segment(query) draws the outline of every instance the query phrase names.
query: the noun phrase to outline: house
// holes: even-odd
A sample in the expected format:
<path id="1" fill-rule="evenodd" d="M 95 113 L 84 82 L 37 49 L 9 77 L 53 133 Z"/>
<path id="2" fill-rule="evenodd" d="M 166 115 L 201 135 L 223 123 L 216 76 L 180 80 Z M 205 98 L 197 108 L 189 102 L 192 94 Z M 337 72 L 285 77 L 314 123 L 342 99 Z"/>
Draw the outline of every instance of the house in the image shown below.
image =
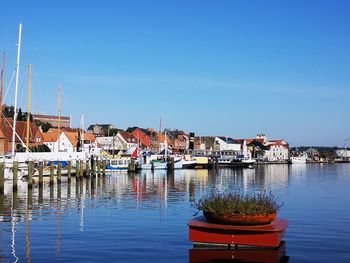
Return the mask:
<path id="1" fill-rule="evenodd" d="M 204 150 L 212 151 L 214 150 L 215 138 L 216 137 L 210 136 L 203 136 L 199 137 L 196 137 L 195 140 L 195 150 L 198 151 L 206 151 Z"/>
<path id="2" fill-rule="evenodd" d="M 96 137 L 96 141 L 99 146 L 104 150 L 108 152 L 119 151 L 125 151 L 130 148 L 138 145 L 138 141 L 137 140 L 131 133 L 123 131 L 119 131 L 115 136 L 111 136 L 107 137 L 106 136 L 100 137 Z"/>
<path id="3" fill-rule="evenodd" d="M 51 152 L 76 152 L 79 150 L 83 150 L 89 152 L 92 147 L 94 147 L 95 139 L 95 135 L 86 133 L 83 134 L 78 132 L 71 132 L 63 130 L 50 130 L 52 131 L 43 134 L 44 139 L 44 143 L 50 148 Z M 83 143 L 78 150 L 78 145 L 79 136 Z"/>
<path id="4" fill-rule="evenodd" d="M 146 129 L 137 127 L 134 127 L 127 130 L 137 139 L 137 140 L 140 144 L 140 148 L 147 149 L 154 152 L 158 152 L 159 150 L 158 133 L 154 130 L 150 128 Z"/>
<path id="5" fill-rule="evenodd" d="M 168 137 L 171 142 L 169 145 L 171 146 L 173 152 L 176 153 L 184 153 L 189 147 L 189 137 L 184 131 L 176 129 L 177 130 L 166 129 L 166 132 Z"/>
<path id="6" fill-rule="evenodd" d="M 13 120 L 9 118 L 1 120 L 0 129 L 0 152 L 2 155 L 12 153 L 12 148 Z M 29 147 L 37 146 L 43 144 L 43 137 L 42 133 L 35 123 L 30 123 L 29 130 Z M 17 136 L 15 136 L 15 142 L 16 148 L 22 146 L 26 144 L 27 124 L 25 121 L 16 121 L 16 132 Z"/>
<path id="7" fill-rule="evenodd" d="M 70 127 L 71 123 L 71 118 L 67 116 L 61 116 L 59 117 L 54 115 L 49 115 L 36 113 L 32 115 L 34 123 L 36 121 L 38 121 L 42 123 L 49 123 L 54 127 L 58 127 L 58 119 L 60 118 L 60 127 Z"/>
<path id="8" fill-rule="evenodd" d="M 267 150 L 265 156 L 266 157 L 270 160 L 279 160 L 277 161 L 284 160 L 288 160 L 289 158 L 289 145 L 283 140 L 270 140 L 265 143 L 265 146 L 267 146 L 270 148 L 268 152 Z"/>
<path id="9" fill-rule="evenodd" d="M 265 134 L 258 134 L 255 138 L 235 139 L 238 143 L 239 142 L 242 146 L 245 140 L 249 151 L 252 157 L 260 159 L 265 159 L 271 161 L 289 160 L 289 144 L 282 139 L 278 140 L 269 140 Z"/>
<path id="10" fill-rule="evenodd" d="M 90 125 L 87 130 L 87 133 L 94 134 L 96 136 L 109 136 L 110 130 L 115 129 L 115 127 L 111 124 L 93 124 L 95 125 Z"/>
<path id="11" fill-rule="evenodd" d="M 137 138 L 130 133 L 125 131 L 119 131 L 117 135 L 116 135 L 120 140 L 124 146 L 124 149 L 127 150 L 134 147 L 138 145 L 138 141 Z"/>

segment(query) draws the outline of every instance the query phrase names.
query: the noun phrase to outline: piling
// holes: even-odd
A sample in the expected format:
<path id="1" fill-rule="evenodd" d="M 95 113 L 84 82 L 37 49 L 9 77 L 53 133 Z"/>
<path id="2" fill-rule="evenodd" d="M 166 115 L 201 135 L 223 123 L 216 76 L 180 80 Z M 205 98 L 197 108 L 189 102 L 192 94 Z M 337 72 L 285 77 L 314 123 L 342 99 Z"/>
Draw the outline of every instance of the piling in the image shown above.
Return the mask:
<path id="1" fill-rule="evenodd" d="M 17 192 L 18 176 L 18 161 L 14 161 L 13 164 L 13 190 Z"/>
<path id="2" fill-rule="evenodd" d="M 100 167 L 101 169 L 100 164 L 100 159 L 97 158 L 97 171 L 98 175 L 101 175 L 101 172 Z"/>
<path id="3" fill-rule="evenodd" d="M 71 162 L 69 159 L 67 166 L 67 172 L 68 182 L 70 182 L 71 178 L 71 169 L 72 167 Z"/>
<path id="4" fill-rule="evenodd" d="M 92 156 L 91 159 L 93 171 L 93 175 L 96 176 L 96 169 L 97 171 L 96 166 L 96 162 L 94 158 Z"/>
<path id="5" fill-rule="evenodd" d="M 40 205 L 43 204 L 43 184 L 40 184 L 39 182 L 39 193 L 38 202 Z"/>
<path id="6" fill-rule="evenodd" d="M 170 170 L 174 170 L 175 168 L 175 161 L 174 157 L 171 157 L 170 160 Z"/>
<path id="7" fill-rule="evenodd" d="M 80 167 L 80 160 L 76 160 L 75 171 L 76 179 L 79 179 L 80 173 L 79 169 Z"/>
<path id="8" fill-rule="evenodd" d="M 85 172 L 86 176 L 89 177 L 90 173 L 89 163 L 89 159 L 86 160 L 86 164 L 85 167 L 86 165 Z"/>
<path id="9" fill-rule="evenodd" d="M 106 174 L 106 159 L 103 159 L 102 164 L 102 171 L 104 177 Z"/>
<path id="10" fill-rule="evenodd" d="M 54 165 L 54 161 L 51 161 L 50 164 L 50 185 L 53 185 L 54 183 L 54 169 L 55 169 Z"/>
<path id="11" fill-rule="evenodd" d="M 82 178 L 84 175 L 84 160 L 81 160 L 80 163 L 80 177 Z"/>
<path id="12" fill-rule="evenodd" d="M 57 171 L 57 183 L 60 184 L 61 182 L 62 167 L 62 163 L 63 162 L 59 161 Z"/>
<path id="13" fill-rule="evenodd" d="M 28 163 L 28 187 L 31 188 L 33 183 L 33 162 L 31 159 Z"/>
<path id="14" fill-rule="evenodd" d="M 44 164 L 41 160 L 39 163 L 39 187 L 41 186 L 42 188 L 43 184 L 43 172 Z"/>
<path id="15" fill-rule="evenodd" d="M 4 193 L 4 189 L 5 173 L 5 163 L 1 161 L 0 164 L 0 195 Z"/>

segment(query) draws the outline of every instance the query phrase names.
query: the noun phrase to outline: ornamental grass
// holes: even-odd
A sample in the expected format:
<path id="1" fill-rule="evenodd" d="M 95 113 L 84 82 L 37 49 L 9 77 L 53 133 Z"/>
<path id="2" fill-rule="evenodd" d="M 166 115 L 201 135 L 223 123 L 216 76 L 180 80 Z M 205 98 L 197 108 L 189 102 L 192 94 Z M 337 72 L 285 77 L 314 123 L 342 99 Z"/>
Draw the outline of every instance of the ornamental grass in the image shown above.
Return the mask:
<path id="1" fill-rule="evenodd" d="M 277 213 L 284 203 L 279 204 L 276 199 L 274 195 L 270 192 L 266 192 L 260 193 L 253 195 L 247 195 L 236 193 L 221 193 L 215 190 L 209 194 L 200 199 L 196 206 L 198 210 L 197 214 L 201 209 L 205 212 L 212 213 L 219 215 L 267 215 Z"/>

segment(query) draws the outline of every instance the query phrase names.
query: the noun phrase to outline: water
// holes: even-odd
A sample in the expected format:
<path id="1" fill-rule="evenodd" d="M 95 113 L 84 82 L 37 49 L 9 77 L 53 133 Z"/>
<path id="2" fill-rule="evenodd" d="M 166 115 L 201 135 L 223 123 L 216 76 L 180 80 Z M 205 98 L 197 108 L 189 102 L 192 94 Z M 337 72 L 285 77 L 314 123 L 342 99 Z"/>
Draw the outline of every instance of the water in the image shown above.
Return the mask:
<path id="1" fill-rule="evenodd" d="M 205 258 L 211 252 L 194 250 L 192 244 L 188 239 L 188 222 L 196 211 L 194 204 L 204 194 L 215 188 L 246 193 L 254 193 L 265 190 L 272 191 L 284 205 L 278 215 L 289 220 L 289 225 L 285 238 L 285 253 L 291 262 L 348 262 L 350 258 L 350 164 L 316 164 L 314 165 L 273 165 L 241 170 L 223 169 L 209 171 L 205 170 L 183 170 L 168 174 L 164 171 L 144 172 L 138 175 L 116 174 L 89 180 L 82 180 L 76 183 L 74 177 L 69 185 L 64 179 L 61 186 L 50 187 L 47 183 L 41 190 L 37 185 L 28 194 L 26 184 L 21 182 L 17 193 L 12 194 L 12 187 L 8 181 L 5 187 L 5 196 L 0 196 L 0 262 L 45 262 L 50 261 L 73 262 L 98 262 L 105 260 L 116 262 L 194 262 L 195 257 L 199 255 Z M 260 261 L 263 257 L 267 262 L 278 261 L 280 251 L 258 251 L 248 251 L 248 259 L 253 260 L 256 256 Z M 217 251 L 216 257 L 228 252 Z"/>

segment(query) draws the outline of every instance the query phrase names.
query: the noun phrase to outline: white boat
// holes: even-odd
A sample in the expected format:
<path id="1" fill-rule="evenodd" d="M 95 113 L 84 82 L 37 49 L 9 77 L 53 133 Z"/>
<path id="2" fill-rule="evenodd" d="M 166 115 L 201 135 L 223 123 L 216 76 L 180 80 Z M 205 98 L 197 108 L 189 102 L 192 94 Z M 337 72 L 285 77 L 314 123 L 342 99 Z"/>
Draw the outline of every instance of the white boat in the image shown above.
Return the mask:
<path id="1" fill-rule="evenodd" d="M 167 162 L 163 161 L 153 161 L 153 169 L 156 170 L 167 170 L 168 164 Z"/>
<path id="2" fill-rule="evenodd" d="M 307 157 L 305 156 L 295 156 L 290 158 L 290 163 L 295 164 L 306 164 Z"/>
<path id="3" fill-rule="evenodd" d="M 127 171 L 130 163 L 131 163 L 131 158 L 118 158 L 116 159 L 109 159 L 107 164 L 106 165 L 106 171 L 110 172 L 115 171 Z"/>
<path id="4" fill-rule="evenodd" d="M 192 169 L 196 167 L 197 163 L 197 161 L 195 160 L 188 160 L 184 159 L 181 157 L 175 157 L 174 160 L 174 169 Z"/>

